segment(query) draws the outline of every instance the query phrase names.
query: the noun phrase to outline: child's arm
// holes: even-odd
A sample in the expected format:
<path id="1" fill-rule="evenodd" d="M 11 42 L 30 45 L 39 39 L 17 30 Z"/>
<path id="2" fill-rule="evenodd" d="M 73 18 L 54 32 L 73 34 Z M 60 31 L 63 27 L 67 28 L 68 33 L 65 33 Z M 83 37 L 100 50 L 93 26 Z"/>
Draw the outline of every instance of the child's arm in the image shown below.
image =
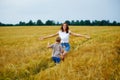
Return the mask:
<path id="1" fill-rule="evenodd" d="M 61 53 L 60 54 L 62 60 L 63 58 L 64 49 L 63 49 L 61 45 L 60 49 L 61 47 Z"/>
<path id="2" fill-rule="evenodd" d="M 61 54 L 63 54 L 64 50 L 61 45 L 60 48 Z"/>
<path id="3" fill-rule="evenodd" d="M 47 48 L 53 48 L 53 43 L 51 46 L 49 42 L 48 42 Z"/>
<path id="4" fill-rule="evenodd" d="M 48 41 L 47 48 L 51 48 L 50 43 Z"/>

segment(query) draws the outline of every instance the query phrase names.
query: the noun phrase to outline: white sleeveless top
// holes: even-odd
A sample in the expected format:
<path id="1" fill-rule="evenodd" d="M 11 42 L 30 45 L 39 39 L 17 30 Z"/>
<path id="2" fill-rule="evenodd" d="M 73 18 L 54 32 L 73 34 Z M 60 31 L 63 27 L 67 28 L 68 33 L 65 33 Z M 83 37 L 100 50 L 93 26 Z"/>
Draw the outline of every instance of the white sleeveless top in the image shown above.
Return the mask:
<path id="1" fill-rule="evenodd" d="M 68 33 L 64 32 L 62 32 L 61 29 L 58 33 L 60 38 L 61 38 L 61 43 L 69 43 L 69 39 L 70 31 Z"/>

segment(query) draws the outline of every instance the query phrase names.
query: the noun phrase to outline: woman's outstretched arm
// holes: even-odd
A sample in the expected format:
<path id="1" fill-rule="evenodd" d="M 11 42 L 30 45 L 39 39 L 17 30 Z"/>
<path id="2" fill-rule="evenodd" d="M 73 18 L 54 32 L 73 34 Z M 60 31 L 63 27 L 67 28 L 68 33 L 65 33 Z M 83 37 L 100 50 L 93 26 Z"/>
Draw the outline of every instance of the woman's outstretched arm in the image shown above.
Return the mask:
<path id="1" fill-rule="evenodd" d="M 71 32 L 69 33 L 73 36 L 79 37 L 83 37 L 89 39 L 90 37 L 91 36 L 79 34 Z"/>
<path id="2" fill-rule="evenodd" d="M 41 37 L 38 39 L 42 40 L 53 37 L 58 35 L 58 31 L 56 34 L 53 34 L 46 36 Z"/>

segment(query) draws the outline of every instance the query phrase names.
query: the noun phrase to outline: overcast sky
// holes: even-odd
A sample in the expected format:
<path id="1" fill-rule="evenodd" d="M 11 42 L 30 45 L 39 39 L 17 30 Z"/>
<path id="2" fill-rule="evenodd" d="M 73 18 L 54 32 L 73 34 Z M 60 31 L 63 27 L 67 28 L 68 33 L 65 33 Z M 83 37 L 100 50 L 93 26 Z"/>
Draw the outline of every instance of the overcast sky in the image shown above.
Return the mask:
<path id="1" fill-rule="evenodd" d="M 104 20 L 102 19 L 107 20 L 113 21 L 114 20 L 120 22 L 120 0 L 0 0 L 0 22 L 5 23 L 10 23 L 15 24 L 19 22 L 19 21 L 23 21 L 28 22 L 30 20 L 36 21 L 36 20 L 40 19 L 44 22 L 49 19 L 52 20 L 63 22 L 66 20 Z"/>

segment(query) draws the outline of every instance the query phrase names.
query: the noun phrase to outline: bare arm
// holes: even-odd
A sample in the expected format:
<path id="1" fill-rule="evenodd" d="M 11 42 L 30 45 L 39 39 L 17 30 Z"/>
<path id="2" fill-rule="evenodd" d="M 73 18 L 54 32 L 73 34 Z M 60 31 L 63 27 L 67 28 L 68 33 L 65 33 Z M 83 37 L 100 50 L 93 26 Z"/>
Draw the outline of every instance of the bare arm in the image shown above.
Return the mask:
<path id="1" fill-rule="evenodd" d="M 60 49 L 61 47 L 61 52 L 60 55 L 62 59 L 63 57 L 64 50 L 61 45 Z"/>
<path id="2" fill-rule="evenodd" d="M 58 35 L 58 31 L 56 34 L 52 34 L 44 37 L 40 37 L 40 40 L 42 40 L 53 37 Z"/>
<path id="3" fill-rule="evenodd" d="M 88 38 L 89 40 L 90 37 L 91 36 L 79 34 L 71 32 L 69 33 L 73 36 L 80 37 Z"/>
<path id="4" fill-rule="evenodd" d="M 51 46 L 49 42 L 48 43 L 47 48 L 51 48 Z"/>

